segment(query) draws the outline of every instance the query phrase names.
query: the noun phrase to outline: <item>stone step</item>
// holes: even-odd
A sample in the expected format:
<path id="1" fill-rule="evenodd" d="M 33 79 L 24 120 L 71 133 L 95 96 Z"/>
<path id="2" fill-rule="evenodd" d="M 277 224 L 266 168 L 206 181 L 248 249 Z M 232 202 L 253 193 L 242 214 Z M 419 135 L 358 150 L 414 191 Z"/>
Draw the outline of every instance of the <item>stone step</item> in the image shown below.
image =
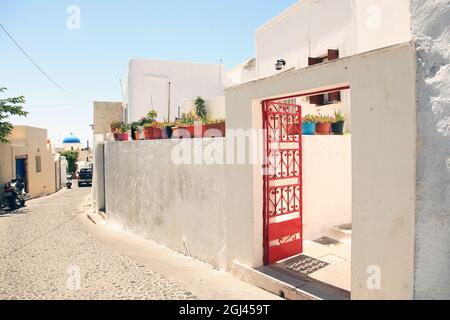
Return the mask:
<path id="1" fill-rule="evenodd" d="M 234 261 L 233 267 L 231 271 L 234 276 L 243 281 L 279 296 L 288 300 L 350 300 L 349 294 L 343 290 L 315 281 L 309 281 L 305 279 L 295 277 L 277 268 L 269 266 L 265 266 L 255 269 Z"/>
<path id="2" fill-rule="evenodd" d="M 343 226 L 338 226 L 330 228 L 328 230 L 325 235 L 330 238 L 337 240 L 341 242 L 351 242 L 352 232 L 351 225 L 341 225 Z"/>

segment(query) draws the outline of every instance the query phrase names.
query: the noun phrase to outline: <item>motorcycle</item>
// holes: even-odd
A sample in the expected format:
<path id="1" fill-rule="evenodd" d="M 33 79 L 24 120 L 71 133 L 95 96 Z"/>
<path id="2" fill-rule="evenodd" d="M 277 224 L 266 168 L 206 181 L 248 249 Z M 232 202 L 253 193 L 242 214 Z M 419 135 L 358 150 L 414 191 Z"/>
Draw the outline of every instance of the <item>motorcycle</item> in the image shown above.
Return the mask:
<path id="1" fill-rule="evenodd" d="M 68 178 L 66 182 L 66 185 L 67 189 L 71 189 L 72 187 L 72 180 Z"/>
<path id="2" fill-rule="evenodd" d="M 14 210 L 25 206 L 25 203 L 29 196 L 25 191 L 25 185 L 22 179 L 15 179 L 5 184 L 3 189 L 4 197 L 1 205 L 3 209 L 7 207 L 11 210 Z"/>

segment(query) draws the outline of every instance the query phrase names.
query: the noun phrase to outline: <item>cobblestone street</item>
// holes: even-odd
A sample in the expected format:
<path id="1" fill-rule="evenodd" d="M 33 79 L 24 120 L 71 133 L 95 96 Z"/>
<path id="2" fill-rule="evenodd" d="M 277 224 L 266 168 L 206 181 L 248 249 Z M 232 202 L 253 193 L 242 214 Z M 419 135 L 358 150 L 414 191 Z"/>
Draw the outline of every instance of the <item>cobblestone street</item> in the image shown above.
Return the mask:
<path id="1" fill-rule="evenodd" d="M 192 293 L 173 283 L 157 273 L 114 250 L 105 247 L 84 228 L 77 220 L 88 208 L 88 198 L 91 188 L 76 189 L 70 190 L 63 190 L 56 194 L 40 199 L 29 201 L 27 207 L 11 213 L 0 213 L 0 299 L 184 299 L 195 299 Z"/>

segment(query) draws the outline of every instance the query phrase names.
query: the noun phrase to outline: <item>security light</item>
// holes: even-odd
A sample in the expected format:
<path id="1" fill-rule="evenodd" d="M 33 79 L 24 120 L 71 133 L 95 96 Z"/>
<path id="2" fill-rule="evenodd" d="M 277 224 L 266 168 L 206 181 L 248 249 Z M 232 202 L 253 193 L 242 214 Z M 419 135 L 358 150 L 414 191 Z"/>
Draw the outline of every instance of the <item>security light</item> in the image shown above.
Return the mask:
<path id="1" fill-rule="evenodd" d="M 275 65 L 276 70 L 278 71 L 282 70 L 285 65 L 286 65 L 286 61 L 283 59 L 278 59 Z"/>

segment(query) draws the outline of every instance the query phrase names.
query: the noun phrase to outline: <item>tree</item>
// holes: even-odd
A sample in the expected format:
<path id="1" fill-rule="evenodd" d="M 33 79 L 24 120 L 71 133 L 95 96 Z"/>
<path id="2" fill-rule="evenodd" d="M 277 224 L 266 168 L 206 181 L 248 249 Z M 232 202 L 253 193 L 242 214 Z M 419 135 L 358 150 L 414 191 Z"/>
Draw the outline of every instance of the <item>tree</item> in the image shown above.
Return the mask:
<path id="1" fill-rule="evenodd" d="M 13 125 L 6 120 L 12 116 L 27 116 L 29 113 L 23 110 L 23 104 L 25 103 L 25 99 L 23 96 L 1 99 L 0 100 L 0 143 L 6 143 L 10 142 L 7 139 L 13 128 Z M 7 91 L 7 88 L 0 87 L 0 93 L 3 93 Z"/>
<path id="2" fill-rule="evenodd" d="M 79 154 L 79 152 L 77 151 L 64 151 L 66 152 L 61 152 L 60 155 L 66 157 L 68 164 L 69 173 L 73 174 L 74 173 L 76 172 L 76 164 L 78 160 Z"/>

